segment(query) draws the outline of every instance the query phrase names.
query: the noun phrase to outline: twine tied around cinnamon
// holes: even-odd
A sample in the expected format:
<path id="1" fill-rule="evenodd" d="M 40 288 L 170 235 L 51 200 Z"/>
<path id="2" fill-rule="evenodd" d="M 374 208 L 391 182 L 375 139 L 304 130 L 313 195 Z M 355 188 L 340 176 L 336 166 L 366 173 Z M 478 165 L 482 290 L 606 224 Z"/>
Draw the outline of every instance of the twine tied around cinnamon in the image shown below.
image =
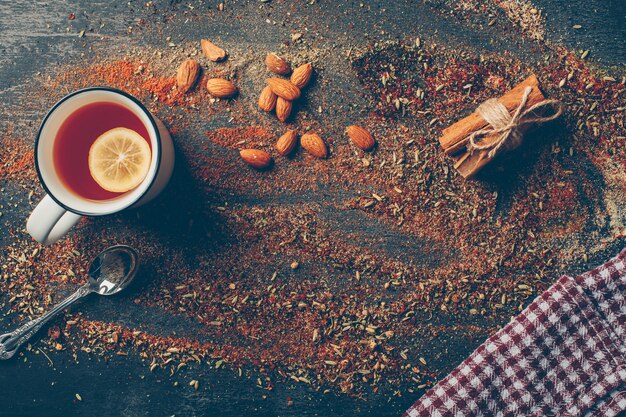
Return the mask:
<path id="1" fill-rule="evenodd" d="M 522 143 L 522 132 L 521 128 L 530 125 L 535 125 L 551 121 L 559 117 L 562 113 L 562 104 L 557 100 L 544 100 L 532 106 L 528 110 L 523 110 L 532 91 L 532 87 L 528 86 L 525 89 L 519 105 L 512 116 L 506 108 L 499 100 L 492 98 L 482 103 L 477 109 L 477 111 L 489 125 L 487 128 L 476 131 L 471 134 L 468 139 L 467 148 L 471 155 L 475 150 L 489 150 L 488 157 L 490 159 L 494 157 L 502 150 L 511 150 L 516 148 Z M 534 112 L 545 107 L 549 107 L 553 109 L 553 114 L 547 116 L 533 117 L 528 117 Z M 493 133 L 500 134 L 498 139 L 491 143 L 482 144 L 477 141 Z"/>

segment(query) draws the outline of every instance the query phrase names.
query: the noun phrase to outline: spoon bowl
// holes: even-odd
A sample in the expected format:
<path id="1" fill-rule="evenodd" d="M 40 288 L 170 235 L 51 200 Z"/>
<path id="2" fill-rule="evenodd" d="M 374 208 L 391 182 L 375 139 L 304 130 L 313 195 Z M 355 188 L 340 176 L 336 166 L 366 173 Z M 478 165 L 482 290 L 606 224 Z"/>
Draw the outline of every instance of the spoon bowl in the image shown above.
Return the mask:
<path id="1" fill-rule="evenodd" d="M 118 245 L 107 248 L 94 259 L 91 264 L 88 273 L 88 283 L 91 290 L 101 295 L 112 295 L 126 288 L 135 277 L 139 265 L 137 252 L 129 246 L 122 245 Z"/>

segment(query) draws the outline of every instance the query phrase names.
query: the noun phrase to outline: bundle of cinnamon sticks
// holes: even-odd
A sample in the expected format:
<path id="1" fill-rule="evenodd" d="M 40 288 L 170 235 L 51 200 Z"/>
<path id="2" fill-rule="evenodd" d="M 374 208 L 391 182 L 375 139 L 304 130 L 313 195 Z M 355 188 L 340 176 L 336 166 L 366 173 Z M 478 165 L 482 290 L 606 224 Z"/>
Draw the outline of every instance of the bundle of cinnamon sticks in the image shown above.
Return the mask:
<path id="1" fill-rule="evenodd" d="M 489 124 L 478 110 L 444 130 L 439 140 L 445 154 L 454 158 L 455 162 L 454 166 L 464 178 L 470 178 L 491 161 L 494 155 L 489 153 L 489 149 L 476 149 L 469 146 L 472 134 L 487 128 Z M 506 109 L 510 114 L 528 109 L 546 100 L 540 89 L 538 80 L 535 75 L 531 75 L 511 90 L 497 99 Z M 497 132 L 482 135 L 480 142 L 484 148 L 501 140 L 501 134 Z M 516 133 L 522 134 L 533 124 L 520 124 Z M 524 98 L 526 93 L 526 101 L 522 108 L 518 109 Z M 528 87 L 532 88 L 529 92 L 525 91 Z"/>

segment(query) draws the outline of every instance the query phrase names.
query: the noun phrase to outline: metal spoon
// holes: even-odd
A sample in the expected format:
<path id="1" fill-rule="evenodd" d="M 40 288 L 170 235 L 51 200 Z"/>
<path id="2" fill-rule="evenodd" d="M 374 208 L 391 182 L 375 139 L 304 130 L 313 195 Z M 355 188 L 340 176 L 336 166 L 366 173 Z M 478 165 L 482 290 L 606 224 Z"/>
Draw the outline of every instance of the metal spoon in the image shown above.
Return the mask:
<path id="1" fill-rule="evenodd" d="M 48 322 L 54 316 L 77 301 L 94 292 L 100 295 L 112 295 L 126 288 L 135 276 L 138 268 L 138 256 L 136 251 L 129 246 L 119 245 L 107 248 L 92 261 L 88 273 L 88 282 L 82 286 L 74 293 L 45 314 L 23 325 L 14 331 L 0 336 L 0 359 L 9 359 L 14 355 L 20 346 L 28 340 Z"/>

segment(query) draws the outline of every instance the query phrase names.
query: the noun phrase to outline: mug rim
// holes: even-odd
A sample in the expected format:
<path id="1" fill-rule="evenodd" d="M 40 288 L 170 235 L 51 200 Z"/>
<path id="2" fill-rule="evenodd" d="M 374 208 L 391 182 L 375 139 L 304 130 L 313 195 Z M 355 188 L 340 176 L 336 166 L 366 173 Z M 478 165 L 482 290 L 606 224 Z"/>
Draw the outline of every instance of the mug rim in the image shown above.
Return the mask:
<path id="1" fill-rule="evenodd" d="M 36 172 L 40 183 L 45 191 L 52 199 L 56 203 L 64 209 L 73 213 L 84 216 L 103 216 L 119 212 L 133 206 L 148 194 L 156 181 L 160 167 L 162 158 L 162 149 L 161 134 L 154 118 L 150 112 L 138 99 L 126 92 L 115 88 L 102 86 L 96 86 L 77 90 L 63 97 L 52 106 L 42 121 L 39 128 L 35 139 L 34 148 L 34 159 Z M 70 207 L 55 196 L 50 190 L 46 184 L 39 166 L 38 149 L 42 131 L 46 123 L 52 114 L 59 106 L 72 97 L 91 91 L 106 91 L 121 95 L 132 101 L 147 117 L 155 134 L 156 150 L 156 164 L 151 181 L 147 188 L 139 195 L 122 209 L 109 212 L 97 213 L 80 211 Z"/>

